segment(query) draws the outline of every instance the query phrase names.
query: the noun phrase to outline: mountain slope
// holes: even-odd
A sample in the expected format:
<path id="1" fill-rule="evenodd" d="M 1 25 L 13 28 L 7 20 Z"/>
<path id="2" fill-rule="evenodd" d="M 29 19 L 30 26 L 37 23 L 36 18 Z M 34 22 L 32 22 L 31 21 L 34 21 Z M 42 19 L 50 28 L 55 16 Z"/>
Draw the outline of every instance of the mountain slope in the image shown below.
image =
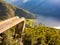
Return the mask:
<path id="1" fill-rule="evenodd" d="M 34 14 L 32 14 L 29 12 L 25 10 L 21 9 L 20 9 L 17 7 L 13 6 L 9 4 L 4 1 L 0 1 L 0 19 L 4 19 L 9 18 L 15 16 L 17 16 L 29 18 L 35 18 Z"/>
<path id="2" fill-rule="evenodd" d="M 59 30 L 52 28 L 39 25 L 37 26 L 36 26 L 33 28 L 29 27 L 31 28 L 25 28 L 25 32 L 24 35 L 25 33 L 23 40 L 24 38 L 24 45 L 60 45 L 60 40 L 59 42 L 60 38 L 60 35 L 59 37 L 60 33 L 60 30 Z"/>
<path id="3" fill-rule="evenodd" d="M 60 1 L 59 0 L 39 0 L 38 2 L 37 0 L 29 0 L 28 2 L 25 3 L 18 3 L 18 2 L 20 2 L 20 0 L 18 0 L 17 2 L 12 3 L 12 1 L 11 1 L 11 4 L 17 5 L 15 5 L 24 9 L 25 9 L 35 14 L 38 14 L 39 16 L 52 17 L 57 19 L 60 20 L 60 5 L 59 4 L 60 4 Z M 18 3 L 18 4 L 17 3 Z M 21 4 L 21 5 L 20 5 Z"/>
<path id="4" fill-rule="evenodd" d="M 15 16 L 14 15 L 13 6 L 11 6 L 3 1 L 0 1 L 0 19 L 5 19 L 11 17 Z"/>
<path id="5" fill-rule="evenodd" d="M 21 17 L 29 18 L 34 19 L 36 18 L 35 14 L 33 14 L 25 10 L 20 8 L 16 8 L 15 11 L 15 15 Z"/>
<path id="6" fill-rule="evenodd" d="M 37 14 L 38 17 L 37 20 L 39 20 L 40 23 L 43 23 L 44 25 L 46 25 L 46 26 L 50 26 L 50 27 L 57 27 L 57 26 L 60 26 L 60 5 L 59 4 L 60 4 L 60 1 L 59 0 L 39 0 L 38 2 L 37 0 L 28 0 L 27 2 L 23 3 L 21 2 L 21 0 L 18 0 L 18 1 L 14 0 L 14 3 L 12 3 L 13 1 L 10 0 L 11 3 L 10 4 L 12 4 L 24 9 L 28 10 L 28 11 L 32 12 L 32 13 Z M 18 2 L 21 2 L 21 3 L 18 3 Z M 7 0 L 6 0 L 7 1 Z M 9 0 L 8 1 L 9 1 Z M 9 3 L 9 2 L 8 3 Z M 21 5 L 20 5 L 21 4 Z"/>

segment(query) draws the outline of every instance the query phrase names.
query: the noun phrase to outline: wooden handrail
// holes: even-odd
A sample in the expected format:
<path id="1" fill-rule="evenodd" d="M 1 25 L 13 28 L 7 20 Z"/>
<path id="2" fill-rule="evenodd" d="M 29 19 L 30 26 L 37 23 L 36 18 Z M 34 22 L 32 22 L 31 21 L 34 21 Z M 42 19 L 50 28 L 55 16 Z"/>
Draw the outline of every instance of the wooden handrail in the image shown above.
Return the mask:
<path id="1" fill-rule="evenodd" d="M 24 24 L 21 26 L 24 26 L 20 29 L 24 30 L 25 24 L 25 18 L 24 17 L 20 18 L 17 16 L 15 17 L 13 17 L 9 19 L 5 20 L 1 22 L 0 23 L 0 33 L 1 33 L 9 29 L 10 28 L 11 28 L 16 25 L 22 22 Z"/>

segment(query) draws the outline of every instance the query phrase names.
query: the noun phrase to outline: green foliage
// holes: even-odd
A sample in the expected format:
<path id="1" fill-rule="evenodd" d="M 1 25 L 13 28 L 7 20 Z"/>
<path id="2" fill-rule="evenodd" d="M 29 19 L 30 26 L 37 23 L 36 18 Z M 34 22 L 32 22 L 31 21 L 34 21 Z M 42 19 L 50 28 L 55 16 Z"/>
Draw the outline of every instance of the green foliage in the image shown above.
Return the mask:
<path id="1" fill-rule="evenodd" d="M 30 19 L 27 19 L 26 21 L 26 25 L 29 25 L 27 26 L 26 27 L 24 31 L 23 42 L 24 45 L 60 45 L 60 35 L 59 37 L 60 33 L 60 30 L 54 29 L 55 28 L 46 27 L 42 25 L 37 25 L 36 27 L 36 24 L 33 28 L 34 21 Z M 0 45 L 18 45 L 17 37 L 16 39 L 15 36 L 16 29 L 15 31 L 16 27 L 12 27 L 12 28 L 8 30 L 1 34 L 0 35 L 1 35 L 0 40 Z"/>
<path id="2" fill-rule="evenodd" d="M 1 41 L 0 45 L 17 45 L 16 39 L 14 38 L 15 32 L 15 27 L 12 28 L 6 31 L 1 34 L 0 34 L 2 38 L 2 40 L 0 40 Z"/>
<path id="3" fill-rule="evenodd" d="M 35 20 L 33 19 L 26 19 L 26 27 L 34 27 L 34 24 Z"/>
<path id="4" fill-rule="evenodd" d="M 33 28 L 29 27 L 31 28 L 25 28 L 25 33 L 24 31 L 25 34 L 23 38 L 24 39 L 23 42 L 24 40 L 24 45 L 30 45 L 28 44 L 33 45 L 60 45 L 60 35 L 59 37 L 60 33 L 60 30 L 55 29 L 43 26 L 39 25 L 37 26 L 36 26 Z"/>

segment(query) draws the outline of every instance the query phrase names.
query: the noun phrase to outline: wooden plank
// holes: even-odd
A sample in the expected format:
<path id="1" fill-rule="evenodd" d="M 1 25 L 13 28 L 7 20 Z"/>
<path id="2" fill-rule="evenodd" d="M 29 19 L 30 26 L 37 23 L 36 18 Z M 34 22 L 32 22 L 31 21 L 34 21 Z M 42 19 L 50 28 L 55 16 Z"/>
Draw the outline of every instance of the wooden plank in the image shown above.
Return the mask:
<path id="1" fill-rule="evenodd" d="M 17 16 L 12 18 L 11 18 L 4 21 L 0 22 L 0 33 L 1 33 L 9 29 L 10 28 L 11 28 L 16 25 L 22 22 L 26 23 L 25 22 L 25 18 L 18 18 Z M 23 26 L 24 26 L 24 25 L 23 24 Z"/>

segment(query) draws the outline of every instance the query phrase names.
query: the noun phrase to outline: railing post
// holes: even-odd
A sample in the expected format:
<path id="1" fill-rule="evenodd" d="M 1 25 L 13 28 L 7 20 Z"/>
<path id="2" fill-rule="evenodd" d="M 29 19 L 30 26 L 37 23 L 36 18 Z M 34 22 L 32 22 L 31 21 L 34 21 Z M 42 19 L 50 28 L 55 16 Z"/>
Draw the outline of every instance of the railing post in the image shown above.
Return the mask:
<path id="1" fill-rule="evenodd" d="M 23 21 L 16 26 L 16 31 L 15 31 L 18 42 L 18 45 L 23 45 L 23 43 L 22 39 L 24 35 L 23 34 L 25 26 L 25 21 Z"/>

